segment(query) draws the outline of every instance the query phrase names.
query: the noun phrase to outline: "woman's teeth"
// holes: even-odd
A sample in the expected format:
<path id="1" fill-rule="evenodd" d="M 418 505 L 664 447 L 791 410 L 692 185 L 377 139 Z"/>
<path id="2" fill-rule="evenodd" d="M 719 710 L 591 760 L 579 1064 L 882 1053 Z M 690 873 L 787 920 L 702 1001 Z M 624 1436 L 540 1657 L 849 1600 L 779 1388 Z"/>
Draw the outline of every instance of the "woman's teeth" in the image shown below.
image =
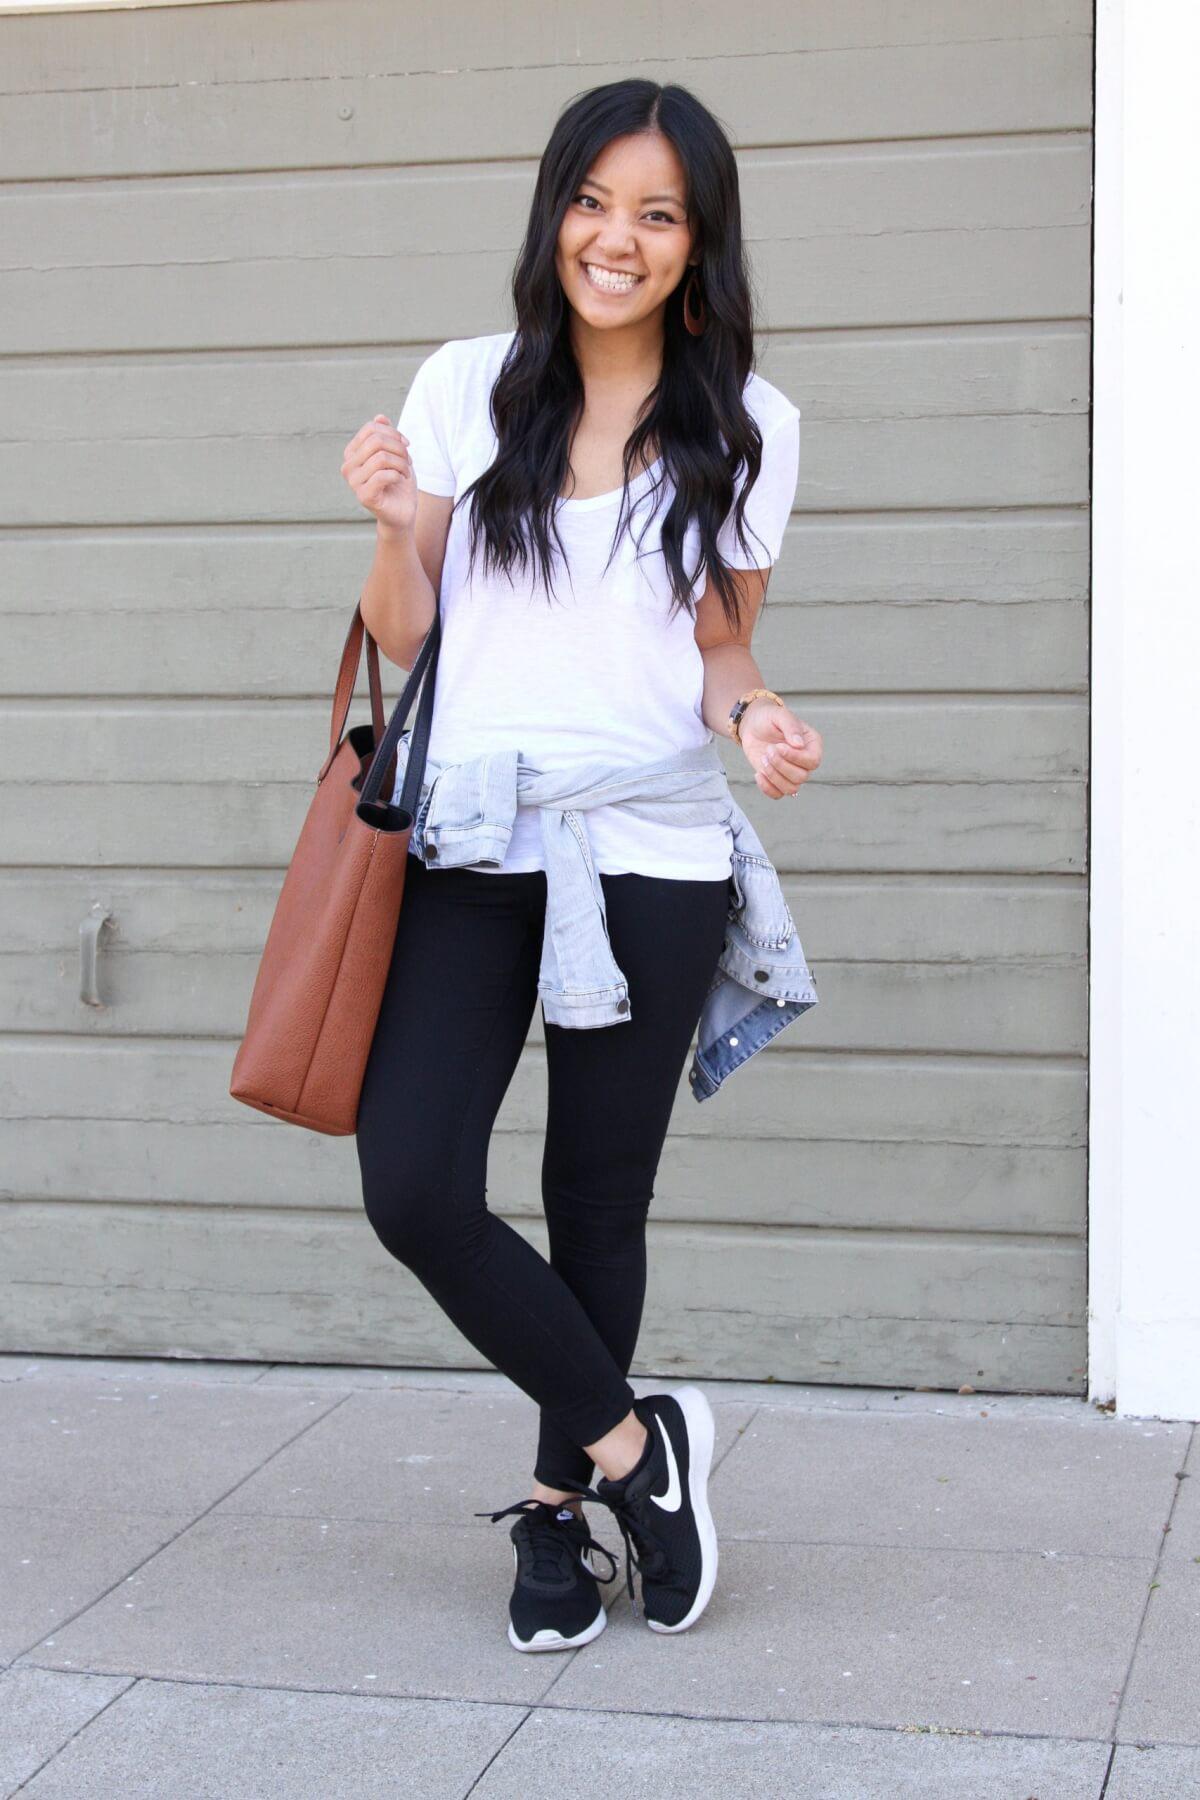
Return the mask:
<path id="1" fill-rule="evenodd" d="M 583 267 L 590 284 L 602 291 L 613 293 L 625 293 L 631 291 L 644 277 L 620 274 L 618 275 L 599 266 L 584 262 Z"/>

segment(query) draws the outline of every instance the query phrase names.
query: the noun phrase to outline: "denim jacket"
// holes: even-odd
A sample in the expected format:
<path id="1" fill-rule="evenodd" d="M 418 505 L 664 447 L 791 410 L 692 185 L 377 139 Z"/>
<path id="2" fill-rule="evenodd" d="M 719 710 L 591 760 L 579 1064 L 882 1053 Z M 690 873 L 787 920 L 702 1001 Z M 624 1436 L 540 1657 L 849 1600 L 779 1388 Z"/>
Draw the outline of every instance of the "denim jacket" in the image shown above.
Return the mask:
<path id="1" fill-rule="evenodd" d="M 460 762 L 440 763 L 428 756 L 408 850 L 433 867 L 502 863 L 519 805 L 539 807 L 548 896 L 538 986 L 545 1021 L 572 1028 L 602 1027 L 630 1020 L 633 1001 L 608 940 L 604 896 L 583 817 L 591 807 L 619 802 L 640 816 L 674 824 L 726 822 L 733 833 L 730 905 L 724 944 L 701 1011 L 689 1081 L 696 1102 L 713 1096 L 726 1078 L 817 1001 L 815 985 L 775 870 L 745 813 L 732 794 L 719 752 L 713 741 L 630 769 L 597 760 L 560 773 L 542 772 L 513 749 L 487 753 Z M 411 731 L 399 738 L 393 800 L 398 799 L 406 770 Z"/>

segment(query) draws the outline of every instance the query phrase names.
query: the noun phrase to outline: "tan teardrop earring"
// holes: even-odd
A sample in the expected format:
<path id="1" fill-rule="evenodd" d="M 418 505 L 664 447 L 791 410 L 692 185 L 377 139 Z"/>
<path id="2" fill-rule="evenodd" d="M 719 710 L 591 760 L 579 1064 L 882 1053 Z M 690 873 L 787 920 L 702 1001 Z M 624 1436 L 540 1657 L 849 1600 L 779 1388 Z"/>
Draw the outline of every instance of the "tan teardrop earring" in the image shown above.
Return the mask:
<path id="1" fill-rule="evenodd" d="M 692 271 L 684 290 L 682 308 L 685 327 L 690 334 L 697 337 L 703 334 L 707 323 L 707 312 L 701 295 L 697 268 L 693 267 Z"/>

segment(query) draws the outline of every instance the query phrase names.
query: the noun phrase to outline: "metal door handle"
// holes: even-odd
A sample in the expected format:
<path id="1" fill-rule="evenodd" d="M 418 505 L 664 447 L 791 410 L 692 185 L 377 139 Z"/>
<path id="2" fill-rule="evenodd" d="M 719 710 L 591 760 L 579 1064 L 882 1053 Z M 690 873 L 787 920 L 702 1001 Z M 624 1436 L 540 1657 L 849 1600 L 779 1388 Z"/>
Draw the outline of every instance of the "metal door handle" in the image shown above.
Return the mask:
<path id="1" fill-rule="evenodd" d="M 103 927 L 114 916 L 98 901 L 93 906 L 89 915 L 80 925 L 80 999 L 84 1004 L 95 1007 L 101 1007 L 106 1003 L 101 999 L 98 989 L 98 958 L 100 933 Z"/>

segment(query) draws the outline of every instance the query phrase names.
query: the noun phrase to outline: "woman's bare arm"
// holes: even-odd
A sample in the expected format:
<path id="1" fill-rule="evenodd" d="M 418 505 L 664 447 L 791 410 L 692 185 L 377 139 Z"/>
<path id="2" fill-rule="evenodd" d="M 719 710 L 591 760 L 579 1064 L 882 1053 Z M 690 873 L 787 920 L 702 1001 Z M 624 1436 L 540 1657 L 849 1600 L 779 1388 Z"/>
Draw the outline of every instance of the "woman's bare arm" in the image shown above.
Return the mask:
<path id="1" fill-rule="evenodd" d="M 397 529 L 378 525 L 374 559 L 360 597 L 360 608 L 365 623 L 386 658 L 409 671 L 433 621 L 454 499 L 420 492 L 417 497 L 417 517 L 412 527 Z"/>
<path id="2" fill-rule="evenodd" d="M 718 735 L 731 737 L 728 712 L 739 695 L 757 686 L 768 686 L 750 648 L 753 631 L 762 606 L 769 571 L 732 569 L 731 573 L 737 594 L 739 630 L 732 633 L 715 589 L 709 584 L 696 607 L 695 638 L 704 662 L 702 716 L 705 724 Z"/>
<path id="3" fill-rule="evenodd" d="M 418 491 L 406 437 L 381 413 L 363 425 L 346 446 L 341 472 L 358 500 L 377 520 L 375 556 L 359 599 L 363 621 L 386 658 L 409 671 L 434 619 L 454 498 Z"/>

